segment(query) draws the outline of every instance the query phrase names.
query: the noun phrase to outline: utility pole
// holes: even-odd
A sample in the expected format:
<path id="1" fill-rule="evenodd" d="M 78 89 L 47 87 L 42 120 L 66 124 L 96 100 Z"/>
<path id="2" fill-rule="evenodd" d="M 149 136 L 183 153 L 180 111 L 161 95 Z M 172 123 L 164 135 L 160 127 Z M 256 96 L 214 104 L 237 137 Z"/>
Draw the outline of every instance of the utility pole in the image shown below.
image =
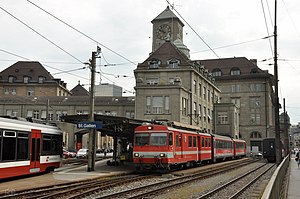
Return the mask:
<path id="1" fill-rule="evenodd" d="M 276 164 L 278 165 L 280 164 L 282 155 L 281 156 L 281 152 L 280 130 L 279 111 L 279 106 L 278 87 L 278 74 L 277 55 L 277 0 L 275 0 L 275 10 L 274 37 L 274 70 L 275 88 L 275 135 L 276 153 Z"/>
<path id="2" fill-rule="evenodd" d="M 95 84 L 96 64 L 96 59 L 99 55 L 101 51 L 101 50 L 98 46 L 97 48 L 97 52 L 92 52 L 92 57 L 90 61 L 91 73 L 91 78 L 90 97 L 90 105 L 89 120 L 90 122 L 94 122 L 94 108 L 95 88 Z M 89 134 L 89 144 L 88 150 L 89 148 L 88 155 L 88 168 L 87 170 L 88 172 L 96 170 L 95 169 L 95 162 L 96 142 L 96 129 L 92 128 L 91 127 Z"/>
<path id="3" fill-rule="evenodd" d="M 49 109 L 50 103 L 49 99 L 47 99 L 46 110 L 46 124 L 49 124 Z"/>

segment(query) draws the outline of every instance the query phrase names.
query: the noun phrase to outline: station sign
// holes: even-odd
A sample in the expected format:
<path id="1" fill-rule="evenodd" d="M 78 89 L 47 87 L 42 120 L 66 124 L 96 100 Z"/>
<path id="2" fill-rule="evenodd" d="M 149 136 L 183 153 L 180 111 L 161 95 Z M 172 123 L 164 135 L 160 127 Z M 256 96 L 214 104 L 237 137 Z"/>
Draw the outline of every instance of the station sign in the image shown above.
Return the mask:
<path id="1" fill-rule="evenodd" d="M 81 122 L 77 123 L 77 128 L 82 129 L 102 129 L 103 125 L 102 122 L 98 121 L 93 121 L 95 122 Z"/>

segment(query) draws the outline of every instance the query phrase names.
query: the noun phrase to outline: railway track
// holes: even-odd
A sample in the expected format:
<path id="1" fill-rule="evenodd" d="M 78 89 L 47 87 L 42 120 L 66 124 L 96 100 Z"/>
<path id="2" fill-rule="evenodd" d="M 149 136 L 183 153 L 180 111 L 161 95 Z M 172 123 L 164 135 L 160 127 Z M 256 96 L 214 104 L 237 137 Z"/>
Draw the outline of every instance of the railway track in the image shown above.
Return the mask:
<path id="1" fill-rule="evenodd" d="M 221 173 L 229 171 L 251 163 L 255 161 L 248 160 L 250 161 L 240 162 L 238 162 L 233 164 L 217 166 L 213 168 L 202 171 L 196 172 L 189 175 L 174 178 L 174 179 L 164 181 L 145 185 L 143 186 L 135 186 L 135 188 L 131 188 L 126 190 L 113 193 L 107 193 L 107 194 L 99 192 L 95 194 L 95 198 L 100 199 L 124 198 L 128 198 L 132 199 L 143 198 L 151 197 L 155 195 L 158 195 L 169 190 L 178 186 L 181 186 L 187 183 L 191 183 L 195 181 L 204 179 L 215 175 Z"/>
<path id="2" fill-rule="evenodd" d="M 196 172 L 182 176 L 174 176 L 170 179 L 165 177 L 154 175 L 143 176 L 131 175 L 123 176 L 80 181 L 67 183 L 59 185 L 27 190 L 23 190 L 12 195 L 0 195 L 0 198 L 37 198 L 41 199 L 46 198 L 65 198 L 69 199 L 74 198 L 82 198 L 89 196 L 92 198 L 141 198 L 153 195 L 160 194 L 165 191 L 177 186 L 181 186 L 184 184 L 203 179 L 241 167 L 256 161 L 250 160 L 245 161 L 215 165 L 214 167 L 206 168 Z M 131 186 L 131 188 L 126 188 L 127 184 Z"/>
<path id="3" fill-rule="evenodd" d="M 275 164 L 270 164 L 266 163 L 262 165 L 251 170 L 220 186 L 204 194 L 197 198 L 199 199 L 203 199 L 208 198 L 212 199 L 214 198 L 219 199 L 217 198 L 235 199 L 237 198 L 247 189 L 254 183 L 274 167 L 277 165 Z"/>
<path id="4" fill-rule="evenodd" d="M 55 198 L 76 198 L 77 195 L 81 195 L 77 192 L 82 193 L 93 188 L 97 187 L 98 190 L 104 190 L 125 183 L 129 183 L 133 181 L 137 181 L 141 180 L 148 179 L 155 176 L 145 176 L 129 175 L 124 176 L 105 178 L 101 178 L 89 180 L 80 181 L 76 182 L 64 183 L 63 184 L 38 188 L 23 190 L 14 193 L 10 195 L 0 195 L 0 198 L 6 199 L 7 198 L 13 198 L 32 199 Z"/>

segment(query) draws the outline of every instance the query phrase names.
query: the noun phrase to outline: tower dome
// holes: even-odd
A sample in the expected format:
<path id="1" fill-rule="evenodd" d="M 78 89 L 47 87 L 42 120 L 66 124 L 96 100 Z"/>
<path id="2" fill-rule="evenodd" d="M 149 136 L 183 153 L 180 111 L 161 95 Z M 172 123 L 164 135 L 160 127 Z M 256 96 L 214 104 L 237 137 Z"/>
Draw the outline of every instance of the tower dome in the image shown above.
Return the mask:
<path id="1" fill-rule="evenodd" d="M 189 51 L 190 51 L 187 47 L 187 46 L 183 44 L 183 43 L 180 39 L 176 39 L 173 43 L 177 48 L 189 58 L 190 58 L 190 56 Z"/>

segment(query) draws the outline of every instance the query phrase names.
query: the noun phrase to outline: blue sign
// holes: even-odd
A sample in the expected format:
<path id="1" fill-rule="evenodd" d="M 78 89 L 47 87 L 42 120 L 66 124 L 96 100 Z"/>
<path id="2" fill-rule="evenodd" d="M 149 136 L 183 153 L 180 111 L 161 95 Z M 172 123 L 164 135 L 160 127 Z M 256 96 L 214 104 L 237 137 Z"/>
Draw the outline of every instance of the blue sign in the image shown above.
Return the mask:
<path id="1" fill-rule="evenodd" d="M 94 122 L 83 122 L 77 123 L 77 128 L 82 129 L 102 129 L 103 125 L 102 122 L 96 121 Z"/>

